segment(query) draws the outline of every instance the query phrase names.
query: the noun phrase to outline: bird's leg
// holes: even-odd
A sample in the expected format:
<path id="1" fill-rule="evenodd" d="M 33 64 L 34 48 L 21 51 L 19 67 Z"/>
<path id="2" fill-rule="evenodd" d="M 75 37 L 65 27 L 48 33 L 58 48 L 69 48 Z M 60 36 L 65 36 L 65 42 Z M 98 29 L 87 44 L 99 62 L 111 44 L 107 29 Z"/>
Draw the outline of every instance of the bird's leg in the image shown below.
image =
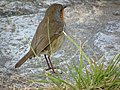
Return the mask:
<path id="1" fill-rule="evenodd" d="M 53 65 L 51 61 L 50 56 L 46 57 L 48 56 L 45 54 L 44 54 L 48 67 L 49 68 L 45 70 L 49 70 L 52 69 L 53 73 L 55 73 Z"/>
<path id="2" fill-rule="evenodd" d="M 48 67 L 49 68 L 45 70 L 47 70 L 51 69 L 51 66 L 50 65 L 47 57 L 45 53 L 44 56 L 46 60 Z"/>
<path id="3" fill-rule="evenodd" d="M 53 72 L 54 73 L 55 73 L 53 65 L 51 61 L 50 56 L 48 56 L 48 59 L 51 66 L 51 68 Z"/>

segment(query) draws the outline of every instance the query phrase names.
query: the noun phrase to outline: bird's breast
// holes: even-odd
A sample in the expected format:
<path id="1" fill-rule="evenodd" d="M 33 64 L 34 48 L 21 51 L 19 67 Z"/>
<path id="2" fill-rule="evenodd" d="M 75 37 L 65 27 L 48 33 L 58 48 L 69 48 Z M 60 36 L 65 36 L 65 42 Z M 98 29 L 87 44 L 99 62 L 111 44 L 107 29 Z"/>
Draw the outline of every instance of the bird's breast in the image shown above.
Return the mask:
<path id="1" fill-rule="evenodd" d="M 57 36 L 56 40 L 55 38 L 53 42 L 51 42 L 51 44 L 46 47 L 41 53 L 44 54 L 48 54 L 48 55 L 55 52 L 59 49 L 60 49 L 61 46 L 65 38 L 64 33 L 63 35 L 63 31 L 58 38 Z"/>

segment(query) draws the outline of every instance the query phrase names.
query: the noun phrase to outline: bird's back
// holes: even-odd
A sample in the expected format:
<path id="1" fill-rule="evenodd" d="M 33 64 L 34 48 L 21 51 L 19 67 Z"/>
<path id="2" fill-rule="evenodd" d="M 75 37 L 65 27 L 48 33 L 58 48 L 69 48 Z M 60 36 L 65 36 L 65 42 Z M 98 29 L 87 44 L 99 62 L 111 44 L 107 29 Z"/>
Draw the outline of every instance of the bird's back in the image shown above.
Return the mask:
<path id="1" fill-rule="evenodd" d="M 57 41 L 56 39 L 60 36 L 61 36 L 63 30 L 64 24 L 65 23 L 60 23 L 54 20 L 50 20 L 48 16 L 47 18 L 45 17 L 39 25 L 35 34 L 32 41 L 31 45 L 37 55 L 41 54 L 44 50 L 45 49 L 49 49 L 46 47 L 49 47 L 50 43 L 52 43 L 54 40 L 58 42 L 62 41 L 63 40 L 58 41 L 59 39 L 63 39 L 61 38 L 60 37 Z M 51 47 L 54 48 L 54 47 L 55 46 Z"/>

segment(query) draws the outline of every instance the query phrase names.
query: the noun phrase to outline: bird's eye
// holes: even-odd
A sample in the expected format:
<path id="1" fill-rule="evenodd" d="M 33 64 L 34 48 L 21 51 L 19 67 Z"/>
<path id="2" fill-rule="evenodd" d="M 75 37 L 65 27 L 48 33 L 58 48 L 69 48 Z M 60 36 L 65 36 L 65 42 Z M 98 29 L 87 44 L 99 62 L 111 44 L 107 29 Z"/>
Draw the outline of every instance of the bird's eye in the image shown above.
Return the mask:
<path id="1" fill-rule="evenodd" d="M 64 12 L 63 11 L 65 10 L 61 9 L 60 12 L 60 16 L 62 20 L 63 22 L 64 20 Z"/>
<path id="2" fill-rule="evenodd" d="M 60 9 L 60 13 L 61 12 L 64 10 Z"/>

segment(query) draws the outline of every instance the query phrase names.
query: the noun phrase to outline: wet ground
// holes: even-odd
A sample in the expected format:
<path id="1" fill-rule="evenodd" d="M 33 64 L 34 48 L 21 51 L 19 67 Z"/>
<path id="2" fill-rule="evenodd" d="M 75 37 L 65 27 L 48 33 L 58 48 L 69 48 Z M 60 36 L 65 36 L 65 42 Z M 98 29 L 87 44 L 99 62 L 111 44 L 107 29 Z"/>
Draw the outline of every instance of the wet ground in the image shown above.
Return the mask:
<path id="1" fill-rule="evenodd" d="M 50 4 L 55 3 L 60 3 L 65 5 L 69 5 L 69 6 L 65 11 L 65 19 L 66 25 L 65 30 L 78 44 L 82 43 L 82 47 L 85 52 L 90 58 L 94 58 L 96 61 L 105 54 L 105 57 L 104 62 L 109 62 L 110 60 L 115 54 L 120 53 L 120 4 L 119 0 L 114 2 L 104 2 L 106 1 L 98 2 L 88 2 L 84 4 L 81 4 L 81 2 L 76 0 L 72 2 L 68 0 L 56 0 L 58 1 L 51 0 L 47 1 L 43 1 L 35 0 L 37 1 L 28 0 L 24 1 L 20 0 L 13 0 L 15 1 L 9 0 L 10 1 L 5 0 L 1 0 L 0 3 L 0 86 L 5 90 L 9 88 L 9 90 L 14 88 L 18 89 L 22 88 L 37 87 L 41 85 L 35 84 L 36 83 L 32 84 L 27 83 L 27 79 L 31 78 L 30 75 L 35 74 L 43 74 L 45 73 L 45 69 L 47 66 L 44 58 L 41 54 L 41 56 L 39 59 L 37 58 L 33 58 L 24 63 L 25 64 L 18 69 L 15 69 L 14 66 L 16 63 L 29 49 L 28 41 L 32 41 L 31 40 L 34 34 L 39 23 L 42 19 L 46 10 Z M 79 53 L 76 47 L 73 45 L 66 39 L 62 47 L 59 51 L 54 54 L 53 59 L 54 64 L 57 66 L 65 68 L 65 61 L 64 57 L 66 57 L 68 63 L 71 63 L 71 58 L 70 60 L 71 54 L 77 64 L 79 61 Z M 42 77 L 39 79 L 43 79 Z"/>

